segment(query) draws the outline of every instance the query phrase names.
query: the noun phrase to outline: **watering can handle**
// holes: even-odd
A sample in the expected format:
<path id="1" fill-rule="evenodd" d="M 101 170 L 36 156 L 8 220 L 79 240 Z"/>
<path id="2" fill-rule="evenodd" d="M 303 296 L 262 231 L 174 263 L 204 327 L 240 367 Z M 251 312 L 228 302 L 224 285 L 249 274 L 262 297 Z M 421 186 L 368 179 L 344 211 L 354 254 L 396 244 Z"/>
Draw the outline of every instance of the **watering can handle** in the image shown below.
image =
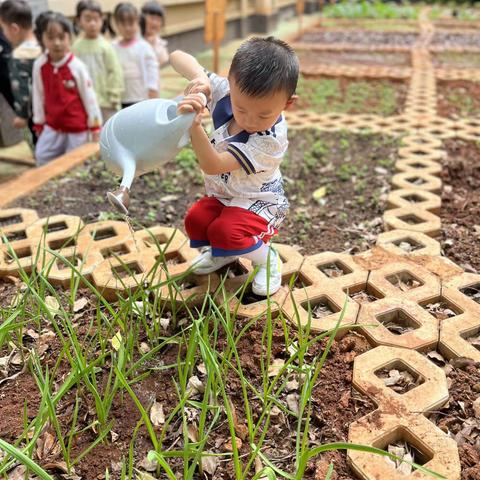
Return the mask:
<path id="1" fill-rule="evenodd" d="M 178 143 L 177 148 L 182 148 L 187 145 L 190 139 L 189 132 L 185 132 L 185 133 L 181 138 Z M 201 96 L 202 103 L 204 107 L 206 106 L 207 102 L 207 97 L 202 92 L 198 92 L 197 95 Z M 178 103 L 184 97 L 176 97 L 175 100 Z"/>
<path id="2" fill-rule="evenodd" d="M 207 99 L 206 95 L 202 92 L 197 92 L 196 95 L 199 95 L 201 98 L 202 104 L 205 108 L 207 104 Z M 185 97 L 183 96 L 178 96 L 173 99 L 176 103 L 178 103 Z"/>

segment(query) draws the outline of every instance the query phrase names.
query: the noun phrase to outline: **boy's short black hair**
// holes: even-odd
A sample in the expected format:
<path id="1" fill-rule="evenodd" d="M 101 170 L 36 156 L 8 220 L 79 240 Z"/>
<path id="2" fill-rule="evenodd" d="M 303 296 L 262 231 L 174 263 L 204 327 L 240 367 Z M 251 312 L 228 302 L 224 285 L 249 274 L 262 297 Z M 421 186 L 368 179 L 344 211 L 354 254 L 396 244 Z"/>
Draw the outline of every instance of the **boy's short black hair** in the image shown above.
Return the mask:
<path id="1" fill-rule="evenodd" d="M 94 0 L 81 0 L 77 3 L 76 8 L 76 18 L 80 18 L 81 14 L 85 11 L 90 11 L 99 13 L 101 17 L 103 14 L 102 9 L 100 4 Z"/>
<path id="2" fill-rule="evenodd" d="M 295 93 L 299 74 L 299 61 L 293 49 L 285 42 L 271 36 L 266 38 L 254 37 L 244 42 L 234 55 L 230 68 L 229 75 L 235 82 L 241 92 L 254 97 L 262 97 L 277 92 L 284 91 L 289 98 Z"/>
<path id="3" fill-rule="evenodd" d="M 6 0 L 0 3 L 0 19 L 7 24 L 11 24 L 15 23 L 20 27 L 24 29 L 32 29 L 32 11 L 30 7 L 25 0 Z"/>
<path id="4" fill-rule="evenodd" d="M 126 21 L 132 20 L 136 21 L 138 19 L 139 15 L 137 8 L 133 4 L 129 2 L 120 2 L 115 8 L 113 15 L 116 22 L 121 23 L 128 22 Z"/>
<path id="5" fill-rule="evenodd" d="M 141 11 L 140 24 L 142 35 L 145 35 L 146 29 L 146 22 L 145 15 L 155 15 L 161 17 L 162 20 L 165 21 L 165 10 L 159 2 L 155 0 L 148 1 L 142 6 Z"/>

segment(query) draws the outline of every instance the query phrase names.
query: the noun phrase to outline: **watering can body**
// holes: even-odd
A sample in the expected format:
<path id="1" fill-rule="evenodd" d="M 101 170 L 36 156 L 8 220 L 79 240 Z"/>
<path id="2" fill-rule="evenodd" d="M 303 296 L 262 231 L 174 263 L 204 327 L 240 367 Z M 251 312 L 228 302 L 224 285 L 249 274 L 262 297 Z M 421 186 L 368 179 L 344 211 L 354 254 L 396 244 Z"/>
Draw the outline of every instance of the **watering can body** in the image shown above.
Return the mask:
<path id="1" fill-rule="evenodd" d="M 109 119 L 102 129 L 100 140 L 100 149 L 102 158 L 111 170 L 123 176 L 120 188 L 115 192 L 108 192 L 107 197 L 112 204 L 123 212 L 128 213 L 129 192 L 135 176 L 151 171 L 172 159 L 189 141 L 189 130 L 195 117 L 195 113 L 177 115 L 177 108 L 180 97 L 174 100 L 160 99 L 146 100 L 133 105 L 118 112 Z"/>

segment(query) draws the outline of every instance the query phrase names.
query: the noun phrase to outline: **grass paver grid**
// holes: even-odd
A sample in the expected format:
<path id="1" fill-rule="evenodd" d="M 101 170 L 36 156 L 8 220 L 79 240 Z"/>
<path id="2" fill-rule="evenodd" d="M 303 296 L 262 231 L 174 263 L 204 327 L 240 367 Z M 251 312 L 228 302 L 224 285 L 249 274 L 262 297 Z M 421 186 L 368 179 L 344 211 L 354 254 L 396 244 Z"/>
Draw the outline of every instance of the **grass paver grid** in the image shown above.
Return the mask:
<path id="1" fill-rule="evenodd" d="M 439 215 L 441 183 L 439 176 L 445 152 L 441 142 L 449 137 L 476 141 L 480 139 L 480 121 L 466 118 L 451 120 L 438 117 L 436 110 L 436 79 L 462 79 L 467 74 L 480 79 L 480 70 L 435 69 L 430 51 L 442 51 L 439 46 L 430 47 L 436 27 L 428 18 L 428 10 L 422 10 L 418 20 L 418 40 L 408 50 L 411 54 L 411 69 L 368 67 L 356 71 L 356 75 L 374 78 L 411 78 L 405 110 L 399 115 L 388 117 L 372 115 L 318 114 L 312 111 L 288 112 L 289 127 L 296 129 L 315 128 L 322 130 L 374 131 L 404 137 L 384 218 L 385 232 L 378 237 L 377 246 L 368 251 L 355 255 L 326 252 L 304 257 L 289 246 L 279 245 L 279 251 L 285 262 L 285 276 L 295 275 L 302 280 L 290 296 L 287 284 L 273 297 L 272 312 L 282 311 L 286 319 L 306 325 L 312 313 L 312 331 L 323 332 L 333 328 L 341 317 L 337 338 L 341 338 L 355 324 L 375 348 L 355 358 L 353 386 L 372 399 L 378 409 L 350 426 L 349 441 L 383 448 L 399 440 L 408 441 L 419 453 L 423 465 L 450 479 L 460 479 L 460 462 L 456 443 L 424 416 L 448 402 L 448 391 L 445 373 L 420 352 L 437 349 L 448 359 L 462 357 L 480 362 L 480 352 L 467 339 L 480 331 L 480 304 L 465 293 L 480 283 L 480 275 L 466 273 L 447 259 L 440 256 L 440 245 L 437 240 L 441 227 Z M 187 240 L 183 233 L 166 227 L 155 227 L 155 241 L 148 242 L 152 231 L 138 231 L 133 235 L 120 222 L 108 221 L 89 225 L 76 234 L 82 222 L 78 217 L 63 215 L 37 220 L 35 212 L 23 209 L 0 210 L 0 227 L 5 235 L 24 232 L 24 238 L 0 246 L 0 275 L 13 275 L 19 270 L 12 258 L 12 248 L 24 268 L 44 268 L 46 260 L 37 250 L 40 241 L 69 258 L 82 257 L 81 267 L 92 282 L 109 300 L 128 293 L 140 283 L 158 281 L 165 276 L 186 273 L 189 260 L 198 253 L 187 246 Z M 347 453 L 352 467 L 360 479 L 404 479 L 382 458 L 369 453 L 352 451 Z M 403 394 L 389 390 L 376 374 L 382 368 L 400 364 L 422 380 L 415 388 Z M 201 279 L 195 284 L 187 283 L 179 298 L 188 298 L 191 291 L 197 294 L 190 302 L 201 302 L 203 293 L 217 287 L 220 277 L 212 274 L 209 280 Z M 265 312 L 267 302 L 259 301 L 241 305 L 233 299 L 230 308 L 245 318 L 255 318 Z M 227 290 L 233 291 L 245 282 L 252 271 L 251 263 L 242 261 L 238 275 L 226 282 Z M 54 283 L 67 286 L 71 276 L 70 270 L 55 265 L 47 276 Z M 426 306 L 440 301 L 451 307 L 452 315 L 448 318 L 438 318 Z M 348 75 L 350 66 L 320 66 L 314 74 Z M 167 269 L 151 270 L 160 251 L 167 260 Z M 355 301 L 354 294 L 362 290 L 369 293 L 369 302 Z M 358 50 L 388 50 L 391 46 L 362 47 L 357 45 Z M 352 45 L 328 45 L 329 49 L 352 49 Z M 94 232 L 106 232 L 108 237 L 95 240 Z M 413 278 L 415 288 L 401 288 Z M 48 231 L 48 224 L 54 223 L 58 228 Z M 430 478 L 418 472 L 414 478 Z M 171 292 L 165 291 L 161 293 L 167 300 Z M 117 249 L 113 259 L 108 250 Z"/>

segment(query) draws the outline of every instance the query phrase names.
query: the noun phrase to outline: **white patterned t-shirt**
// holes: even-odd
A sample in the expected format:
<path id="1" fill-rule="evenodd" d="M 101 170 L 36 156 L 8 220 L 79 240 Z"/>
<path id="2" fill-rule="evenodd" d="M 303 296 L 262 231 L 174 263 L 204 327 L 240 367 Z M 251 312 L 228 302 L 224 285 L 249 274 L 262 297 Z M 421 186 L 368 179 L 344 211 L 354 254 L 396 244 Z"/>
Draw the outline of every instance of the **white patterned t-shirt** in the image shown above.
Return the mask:
<path id="1" fill-rule="evenodd" d="M 212 97 L 207 106 L 212 116 L 214 127 L 210 140 L 216 151 L 220 153 L 227 151 L 236 158 L 242 168 L 221 174 L 213 175 L 204 175 L 206 191 L 207 195 L 215 197 L 225 205 L 243 208 L 261 216 L 266 219 L 271 227 L 277 228 L 285 217 L 289 205 L 284 193 L 282 176 L 279 167 L 288 147 L 287 132 L 287 125 L 283 115 L 278 118 L 276 122 L 269 130 L 250 134 L 244 130 L 235 135 L 229 135 L 228 126 L 233 117 L 228 79 L 209 73 Z"/>

